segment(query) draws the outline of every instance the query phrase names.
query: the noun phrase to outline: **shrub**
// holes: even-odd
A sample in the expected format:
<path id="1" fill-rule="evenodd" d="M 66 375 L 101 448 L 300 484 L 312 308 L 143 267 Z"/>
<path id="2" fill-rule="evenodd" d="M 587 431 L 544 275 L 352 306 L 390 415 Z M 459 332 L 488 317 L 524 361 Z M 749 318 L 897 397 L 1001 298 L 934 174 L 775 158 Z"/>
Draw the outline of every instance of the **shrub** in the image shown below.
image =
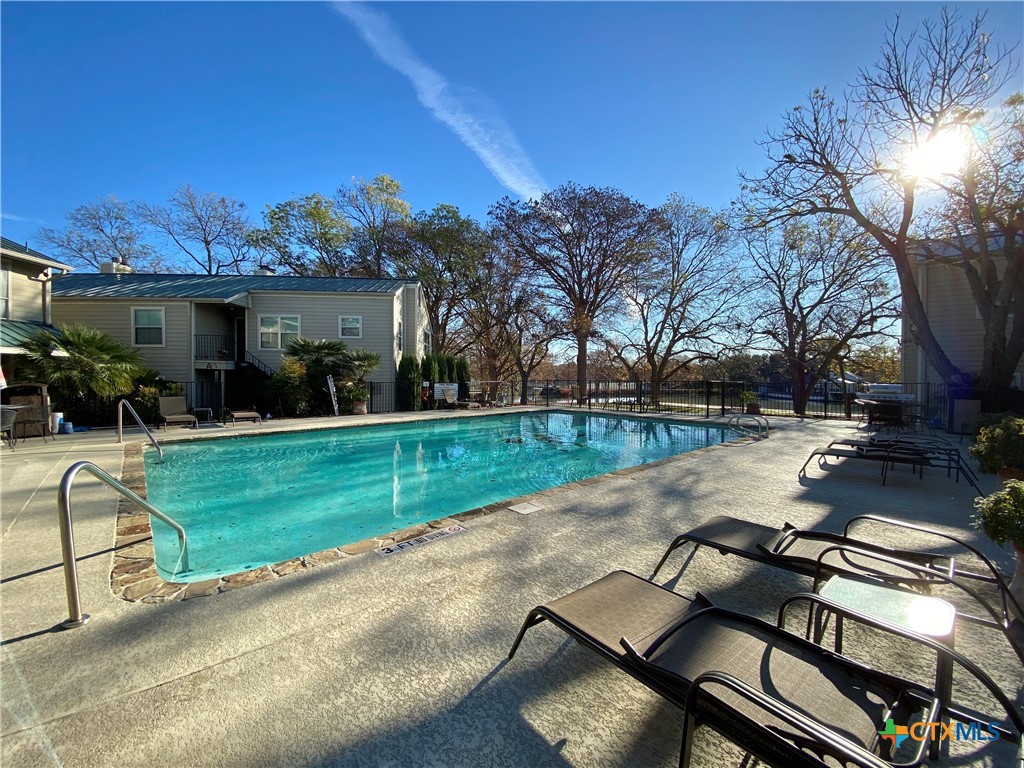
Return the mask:
<path id="1" fill-rule="evenodd" d="M 1005 468 L 1024 468 L 1024 419 L 1015 417 L 1006 417 L 996 424 L 982 428 L 969 450 L 971 455 L 979 461 L 981 471 L 985 473 L 993 473 Z"/>
<path id="2" fill-rule="evenodd" d="M 456 360 L 456 381 L 463 383 L 469 382 L 471 378 L 470 366 L 467 357 L 458 357 Z"/>
<path id="3" fill-rule="evenodd" d="M 754 404 L 759 402 L 758 396 L 755 392 L 747 390 L 740 393 L 739 398 L 742 404 L 747 405 Z"/>
<path id="4" fill-rule="evenodd" d="M 408 355 L 402 357 L 399 363 L 396 379 L 396 408 L 400 411 L 414 411 L 419 409 L 421 377 L 420 365 L 414 356 Z"/>
<path id="5" fill-rule="evenodd" d="M 285 416 L 306 416 L 310 414 L 310 392 L 307 380 L 307 373 L 306 366 L 296 358 L 287 356 L 282 359 L 280 368 L 273 376 L 267 385 L 268 389 L 278 400 L 280 412 Z"/>
<path id="6" fill-rule="evenodd" d="M 1004 485 L 1003 489 L 986 497 L 979 497 L 975 501 L 974 525 L 999 545 L 1003 547 L 1008 540 L 1019 550 L 1024 550 L 1024 481 L 1010 480 Z"/>

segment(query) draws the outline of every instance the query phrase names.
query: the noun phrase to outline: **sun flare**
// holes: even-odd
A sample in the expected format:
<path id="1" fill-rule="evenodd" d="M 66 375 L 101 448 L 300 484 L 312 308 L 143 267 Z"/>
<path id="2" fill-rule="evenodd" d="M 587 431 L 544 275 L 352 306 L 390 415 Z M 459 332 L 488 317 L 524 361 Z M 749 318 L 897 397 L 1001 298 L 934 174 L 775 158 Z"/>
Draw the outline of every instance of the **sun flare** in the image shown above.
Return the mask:
<path id="1" fill-rule="evenodd" d="M 903 165 L 908 176 L 923 178 L 932 178 L 955 172 L 965 164 L 970 148 L 970 133 L 959 127 L 946 129 L 931 135 L 925 140 L 915 146 L 909 147 L 905 155 Z"/>

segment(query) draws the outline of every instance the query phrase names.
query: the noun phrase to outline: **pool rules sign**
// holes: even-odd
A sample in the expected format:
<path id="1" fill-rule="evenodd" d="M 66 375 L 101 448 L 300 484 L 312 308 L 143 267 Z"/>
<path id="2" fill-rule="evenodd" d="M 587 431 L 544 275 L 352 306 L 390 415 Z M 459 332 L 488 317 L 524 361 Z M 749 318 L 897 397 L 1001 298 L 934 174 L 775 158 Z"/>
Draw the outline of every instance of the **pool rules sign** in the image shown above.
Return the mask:
<path id="1" fill-rule="evenodd" d="M 430 543 L 454 534 L 463 532 L 467 529 L 459 525 L 449 525 L 418 537 L 375 550 L 380 556 L 386 556 L 398 553 L 426 544 Z"/>

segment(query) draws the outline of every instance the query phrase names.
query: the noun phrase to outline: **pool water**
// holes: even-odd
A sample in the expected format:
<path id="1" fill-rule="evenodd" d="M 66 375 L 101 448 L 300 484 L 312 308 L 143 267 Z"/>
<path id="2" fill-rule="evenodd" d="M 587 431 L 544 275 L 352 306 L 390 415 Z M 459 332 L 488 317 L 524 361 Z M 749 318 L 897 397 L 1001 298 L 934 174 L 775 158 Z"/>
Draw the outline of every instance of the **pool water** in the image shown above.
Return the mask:
<path id="1" fill-rule="evenodd" d="M 157 465 L 154 451 L 145 453 L 148 499 L 183 526 L 188 538 L 190 571 L 178 572 L 179 547 L 175 532 L 156 519 L 152 520 L 157 569 L 166 580 L 191 582 L 242 571 L 381 535 L 471 509 L 733 439 L 739 434 L 724 427 L 606 415 L 547 412 L 505 414 L 200 441 L 164 446 L 164 462 Z"/>

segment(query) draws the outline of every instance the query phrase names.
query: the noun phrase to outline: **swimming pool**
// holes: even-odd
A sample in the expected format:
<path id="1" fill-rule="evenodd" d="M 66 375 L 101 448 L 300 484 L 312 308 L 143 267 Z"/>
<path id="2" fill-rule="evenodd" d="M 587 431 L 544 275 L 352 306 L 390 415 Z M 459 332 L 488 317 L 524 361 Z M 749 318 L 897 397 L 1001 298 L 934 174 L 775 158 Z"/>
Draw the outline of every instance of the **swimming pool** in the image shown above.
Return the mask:
<path id="1" fill-rule="evenodd" d="M 151 452 L 145 458 L 148 499 L 186 528 L 188 539 L 190 572 L 177 573 L 178 539 L 168 525 L 152 520 L 157 570 L 163 578 L 184 583 L 242 571 L 389 533 L 493 503 L 727 441 L 740 435 L 725 427 L 635 417 L 556 412 L 513 413 L 166 444 L 162 465 Z"/>

